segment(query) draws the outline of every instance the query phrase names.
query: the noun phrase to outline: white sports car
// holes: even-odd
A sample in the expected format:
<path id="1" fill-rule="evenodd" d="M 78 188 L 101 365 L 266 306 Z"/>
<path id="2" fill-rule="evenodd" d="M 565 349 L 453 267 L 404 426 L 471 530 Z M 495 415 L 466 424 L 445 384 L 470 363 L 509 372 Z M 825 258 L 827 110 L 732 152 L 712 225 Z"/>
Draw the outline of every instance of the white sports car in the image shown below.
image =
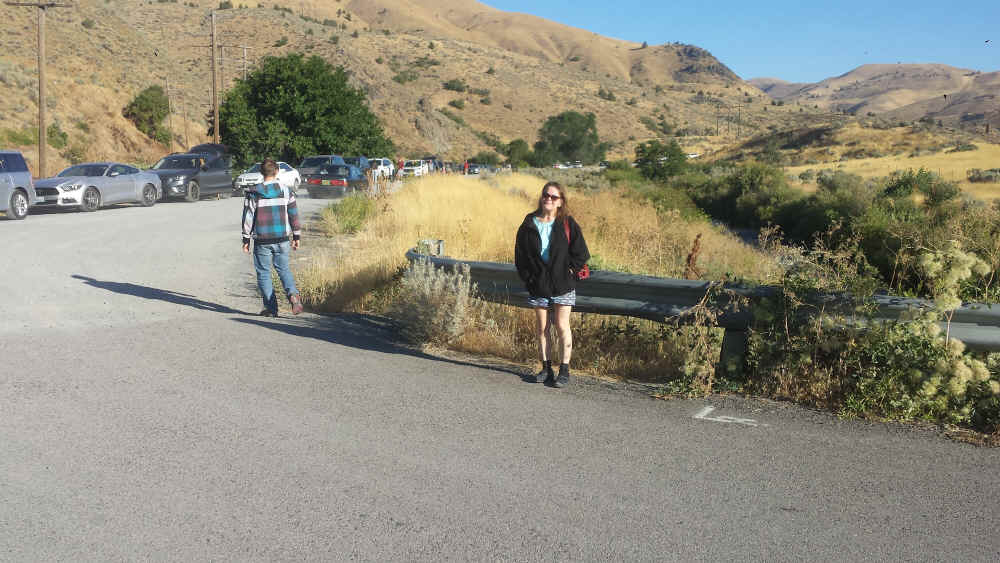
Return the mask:
<path id="1" fill-rule="evenodd" d="M 239 176 L 234 183 L 234 191 L 238 193 L 243 193 L 248 188 L 258 184 L 263 180 L 263 176 L 260 171 L 261 163 L 258 162 Z M 279 183 L 296 191 L 301 183 L 301 177 L 298 171 L 286 163 L 279 161 L 278 163 L 279 169 L 277 178 Z"/>

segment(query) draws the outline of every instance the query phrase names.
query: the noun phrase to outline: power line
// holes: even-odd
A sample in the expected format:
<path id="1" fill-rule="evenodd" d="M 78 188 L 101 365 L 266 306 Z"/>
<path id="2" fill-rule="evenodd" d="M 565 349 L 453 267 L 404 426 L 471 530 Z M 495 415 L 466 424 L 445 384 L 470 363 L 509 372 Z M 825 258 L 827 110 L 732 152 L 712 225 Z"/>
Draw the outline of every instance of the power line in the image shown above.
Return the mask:
<path id="1" fill-rule="evenodd" d="M 30 2 L 6 1 L 5 5 L 20 7 L 32 7 L 37 8 L 38 20 L 37 26 L 38 30 L 38 149 L 38 177 L 42 178 L 46 177 L 46 149 L 47 145 L 46 138 L 47 132 L 46 128 L 45 101 L 45 14 L 47 9 L 52 8 L 75 7 L 71 4 L 51 2 Z"/>

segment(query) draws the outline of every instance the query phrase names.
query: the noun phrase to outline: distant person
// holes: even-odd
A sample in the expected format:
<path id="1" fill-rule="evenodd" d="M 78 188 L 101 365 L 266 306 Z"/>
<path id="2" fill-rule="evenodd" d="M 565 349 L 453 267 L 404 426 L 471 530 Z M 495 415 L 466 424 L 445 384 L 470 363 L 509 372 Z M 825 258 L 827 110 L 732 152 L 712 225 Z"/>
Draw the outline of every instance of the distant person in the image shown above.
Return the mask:
<path id="1" fill-rule="evenodd" d="M 303 306 L 289 266 L 290 250 L 297 250 L 300 245 L 300 221 L 294 193 L 277 181 L 278 165 L 273 159 L 266 159 L 261 163 L 262 182 L 246 191 L 242 221 L 243 252 L 251 253 L 251 239 L 253 243 L 253 257 L 259 290 L 263 300 L 264 309 L 260 312 L 261 316 L 278 317 L 278 304 L 271 276 L 272 267 L 276 270 L 292 307 L 292 314 L 297 315 L 302 312 Z"/>
<path id="2" fill-rule="evenodd" d="M 464 163 L 464 174 L 467 175 L 468 175 L 469 171 L 469 163 L 467 159 Z"/>
<path id="3" fill-rule="evenodd" d="M 518 274 L 530 295 L 529 303 L 536 313 L 536 334 L 542 369 L 535 377 L 535 381 L 562 388 L 569 383 L 569 365 L 572 353 L 572 337 L 570 323 L 570 313 L 576 301 L 576 273 L 586 265 L 590 255 L 580 227 L 571 216 L 565 189 L 557 182 L 548 182 L 543 187 L 537 209 L 527 215 L 517 231 L 515 246 L 515 263 Z M 554 373 L 549 355 L 549 334 L 553 316 L 561 345 L 560 363 L 558 377 Z"/>

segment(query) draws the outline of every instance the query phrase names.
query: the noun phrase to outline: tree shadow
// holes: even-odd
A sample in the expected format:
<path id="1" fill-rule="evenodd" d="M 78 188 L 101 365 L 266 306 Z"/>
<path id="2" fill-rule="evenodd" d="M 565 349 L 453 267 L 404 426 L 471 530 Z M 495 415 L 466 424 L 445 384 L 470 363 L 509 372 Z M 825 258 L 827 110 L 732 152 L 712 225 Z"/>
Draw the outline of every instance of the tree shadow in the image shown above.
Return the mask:
<path id="1" fill-rule="evenodd" d="M 237 310 L 223 305 L 202 300 L 187 294 L 124 282 L 103 281 L 77 274 L 70 276 L 91 286 L 113 292 L 147 299 L 167 302 L 213 312 L 232 314 L 247 314 L 246 312 Z"/>
<path id="2" fill-rule="evenodd" d="M 389 319 L 361 314 L 341 314 L 332 316 L 308 316 L 276 320 L 260 318 L 232 318 L 233 321 L 278 331 L 294 336 L 314 339 L 324 342 L 364 350 L 390 354 L 398 354 L 461 366 L 481 368 L 515 375 L 523 381 L 535 383 L 534 375 L 494 362 L 485 361 L 480 363 L 467 362 L 429 354 L 400 341 L 399 326 Z"/>

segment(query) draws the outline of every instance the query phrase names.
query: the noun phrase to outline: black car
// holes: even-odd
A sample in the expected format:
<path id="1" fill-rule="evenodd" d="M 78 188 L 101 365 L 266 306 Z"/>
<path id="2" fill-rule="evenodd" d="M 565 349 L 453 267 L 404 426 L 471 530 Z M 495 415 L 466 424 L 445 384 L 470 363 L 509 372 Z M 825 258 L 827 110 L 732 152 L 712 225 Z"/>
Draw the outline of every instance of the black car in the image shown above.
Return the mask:
<path id="1" fill-rule="evenodd" d="M 175 153 L 164 157 L 149 170 L 161 178 L 163 198 L 182 197 L 189 201 L 197 201 L 202 195 L 213 194 L 223 194 L 224 197 L 232 194 L 233 182 L 231 172 L 231 158 L 227 155 L 220 156 L 216 153 Z"/>
<path id="2" fill-rule="evenodd" d="M 306 175 L 315 174 L 323 167 L 337 165 L 343 166 L 347 164 L 342 156 L 338 155 L 312 155 L 304 158 L 298 166 L 296 167 L 304 182 Z"/>
<path id="3" fill-rule="evenodd" d="M 308 192 L 310 198 L 328 198 L 340 196 L 359 190 L 366 190 L 368 186 L 368 180 L 358 167 L 351 165 L 327 165 L 319 167 L 314 173 L 302 175 L 302 181 Z"/>

